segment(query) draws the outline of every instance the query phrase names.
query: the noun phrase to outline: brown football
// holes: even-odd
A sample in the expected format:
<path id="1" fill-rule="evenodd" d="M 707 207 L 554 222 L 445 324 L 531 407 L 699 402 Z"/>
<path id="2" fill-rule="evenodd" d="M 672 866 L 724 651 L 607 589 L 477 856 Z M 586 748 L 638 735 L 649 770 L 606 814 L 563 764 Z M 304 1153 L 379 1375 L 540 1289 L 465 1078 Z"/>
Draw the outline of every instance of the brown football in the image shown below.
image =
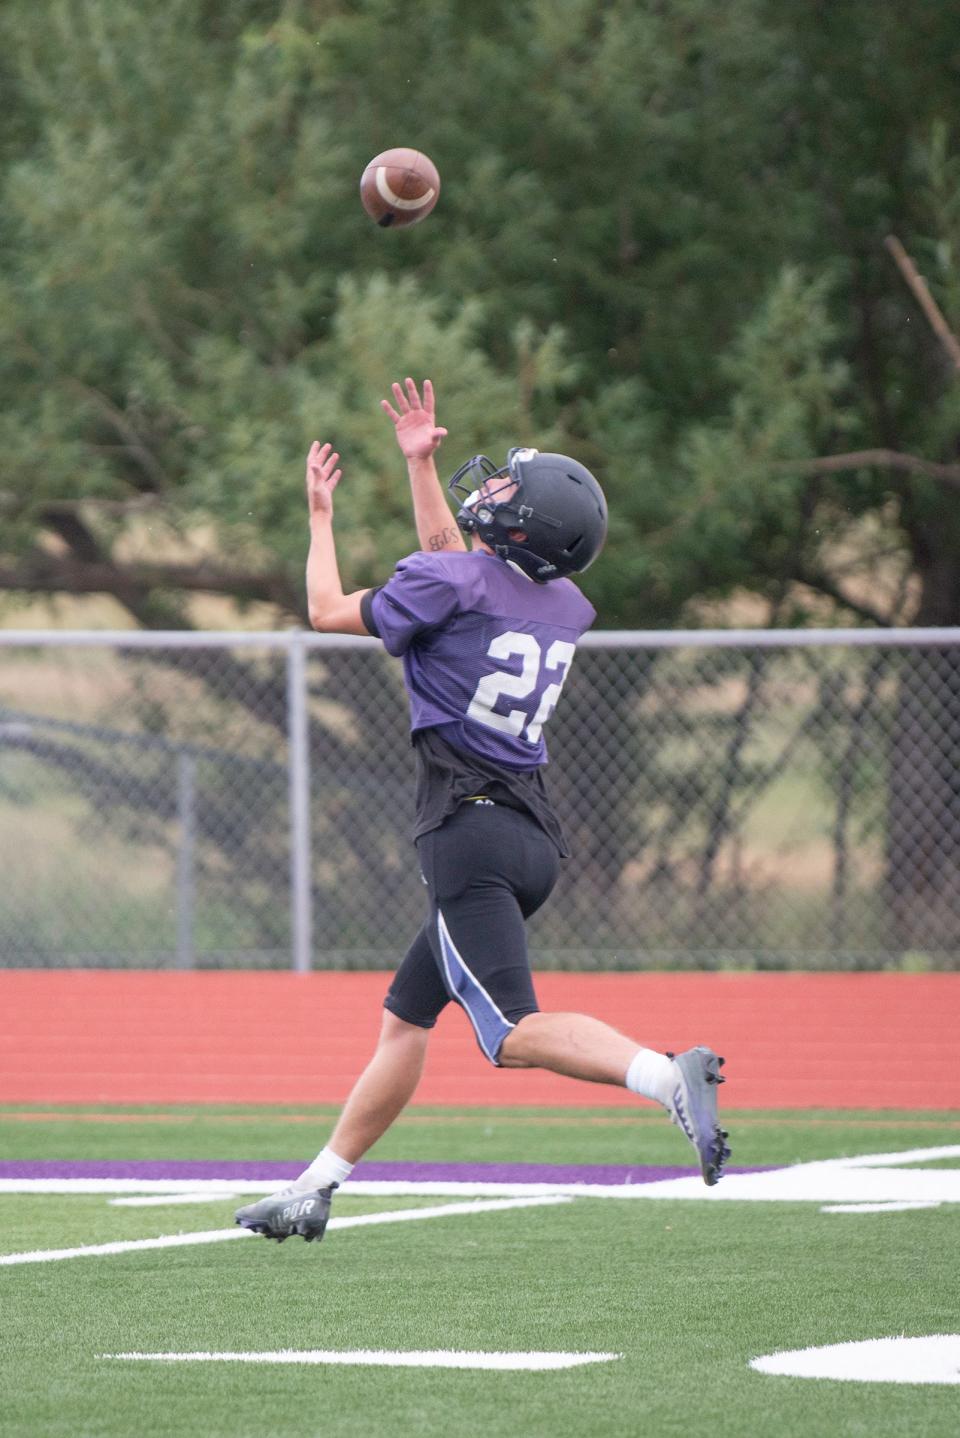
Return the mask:
<path id="1" fill-rule="evenodd" d="M 421 151 L 402 147 L 384 151 L 369 162 L 362 175 L 360 185 L 361 200 L 368 215 L 380 226 L 397 228 L 413 225 L 427 216 L 433 209 L 439 196 L 440 180 L 436 165 Z"/>

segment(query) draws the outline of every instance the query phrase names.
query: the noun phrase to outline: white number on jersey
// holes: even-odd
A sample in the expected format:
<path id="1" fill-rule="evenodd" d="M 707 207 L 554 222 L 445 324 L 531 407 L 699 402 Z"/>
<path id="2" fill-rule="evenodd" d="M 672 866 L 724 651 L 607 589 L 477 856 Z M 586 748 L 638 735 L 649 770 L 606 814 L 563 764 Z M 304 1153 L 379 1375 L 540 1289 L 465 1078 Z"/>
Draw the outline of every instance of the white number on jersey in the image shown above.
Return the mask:
<path id="1" fill-rule="evenodd" d="M 543 727 L 556 706 L 575 652 L 575 644 L 557 639 L 550 645 L 544 661 L 540 644 L 533 635 L 510 630 L 495 637 L 488 648 L 488 656 L 501 660 L 519 657 L 523 661 L 520 675 L 498 670 L 483 677 L 478 684 L 467 711 L 467 717 L 501 732 L 519 738 L 526 727 L 525 739 L 531 744 L 538 743 Z M 495 712 L 494 705 L 503 697 L 529 699 L 536 694 L 543 671 L 559 672 L 559 679 L 544 688 L 531 720 L 529 708 L 510 709 L 506 715 Z"/>

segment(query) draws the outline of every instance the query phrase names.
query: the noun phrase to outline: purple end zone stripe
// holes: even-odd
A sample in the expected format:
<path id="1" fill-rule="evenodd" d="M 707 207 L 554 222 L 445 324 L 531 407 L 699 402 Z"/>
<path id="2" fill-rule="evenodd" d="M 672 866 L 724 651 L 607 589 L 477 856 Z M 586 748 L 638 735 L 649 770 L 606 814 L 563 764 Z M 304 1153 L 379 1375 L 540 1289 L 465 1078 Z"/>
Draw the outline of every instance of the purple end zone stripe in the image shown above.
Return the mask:
<path id="1" fill-rule="evenodd" d="M 697 1169 L 686 1166 L 659 1166 L 577 1165 L 506 1163 L 369 1162 L 358 1163 L 351 1176 L 359 1180 L 427 1182 L 462 1182 L 594 1184 L 639 1184 L 699 1174 Z M 173 1181 L 199 1179 L 233 1181 L 286 1181 L 297 1177 L 304 1167 L 303 1163 L 276 1161 L 159 1160 L 121 1161 L 17 1160 L 0 1161 L 0 1179 L 119 1179 Z M 728 1168 L 727 1173 L 761 1172 L 764 1166 Z"/>

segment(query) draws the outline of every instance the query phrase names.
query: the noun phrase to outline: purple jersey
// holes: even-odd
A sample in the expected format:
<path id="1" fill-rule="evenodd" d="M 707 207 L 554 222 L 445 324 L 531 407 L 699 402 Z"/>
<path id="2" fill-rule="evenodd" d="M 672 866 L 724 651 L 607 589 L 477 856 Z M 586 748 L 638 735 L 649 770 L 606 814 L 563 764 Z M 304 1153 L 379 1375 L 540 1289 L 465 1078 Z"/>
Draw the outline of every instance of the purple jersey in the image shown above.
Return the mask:
<path id="1" fill-rule="evenodd" d="M 481 551 L 447 553 L 416 552 L 400 562 L 391 580 L 372 595 L 371 611 L 376 628 L 388 652 L 403 659 L 405 681 L 410 700 L 412 732 L 440 725 L 455 744 L 494 762 L 516 769 L 536 768 L 548 759 L 541 732 L 556 704 L 580 635 L 594 622 L 595 610 L 568 578 L 538 585 L 497 557 Z"/>

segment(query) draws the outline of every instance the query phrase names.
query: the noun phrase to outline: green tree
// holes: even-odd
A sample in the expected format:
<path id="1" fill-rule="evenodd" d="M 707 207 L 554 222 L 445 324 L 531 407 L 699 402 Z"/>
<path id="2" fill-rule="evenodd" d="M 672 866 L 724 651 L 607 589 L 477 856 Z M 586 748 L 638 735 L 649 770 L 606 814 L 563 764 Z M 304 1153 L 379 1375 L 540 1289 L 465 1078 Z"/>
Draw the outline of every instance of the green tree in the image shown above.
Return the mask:
<path id="1" fill-rule="evenodd" d="M 756 270 L 772 269 L 791 203 L 773 165 L 777 48 L 754 0 L 740 0 L 706 30 L 709 6 L 690 0 L 662 9 L 623 3 L 473 7 L 441 2 L 410 10 L 388 0 L 347 7 L 302 3 L 232 6 L 222 13 L 180 1 L 148 14 L 92 0 L 54 6 L 43 26 L 22 0 L 5 11 L 12 96 L 4 181 L 8 251 L 0 308 L 13 341 L 1 368 L 8 488 L 4 586 L 38 591 L 107 589 L 142 623 L 188 623 L 183 596 L 198 588 L 269 599 L 301 615 L 298 469 L 304 446 L 324 423 L 352 442 L 357 503 L 345 520 L 360 579 L 375 578 L 407 542 L 402 493 L 382 480 L 393 461 L 388 436 L 375 437 L 375 395 L 397 370 L 433 369 L 460 456 L 508 437 L 577 446 L 601 474 L 618 503 L 609 572 L 628 581 L 592 580 L 614 623 L 672 616 L 635 555 L 637 527 L 671 522 L 671 443 L 691 410 L 725 392 L 721 376 L 703 356 L 749 315 Z M 447 180 L 442 205 L 427 226 L 385 237 L 365 222 L 355 198 L 356 177 L 371 152 L 400 138 L 432 150 Z M 151 554 L 213 524 L 214 543 L 201 564 L 131 560 L 149 515 Z M 740 94 L 751 94 L 760 123 L 732 123 Z M 768 218 L 758 233 L 746 202 L 759 185 Z"/>
<path id="2" fill-rule="evenodd" d="M 120 7 L 107 0 L 8 1 L 0 17 L 0 243 L 0 442 L 4 458 L 0 587 L 11 593 L 109 592 L 143 626 L 189 626 L 193 592 L 272 602 L 280 621 L 303 620 L 301 459 L 312 437 L 335 439 L 348 465 L 339 509 L 348 580 L 373 583 L 413 541 L 402 472 L 376 401 L 394 375 L 429 371 L 439 387 L 450 467 L 471 452 L 523 441 L 568 446 L 596 470 L 612 498 L 611 544 L 584 583 L 608 627 L 673 625 L 743 588 L 762 598 L 774 622 L 960 623 L 960 388 L 954 363 L 884 241 L 897 235 L 925 275 L 948 331 L 960 328 L 960 116 L 951 7 L 923 6 L 906 21 L 896 1 L 764 0 L 526 0 L 522 2 L 277 0 Z M 909 896 L 934 891 L 960 852 L 960 794 L 917 740 L 933 711 L 947 724 L 948 753 L 958 752 L 952 667 L 923 655 L 904 674 L 892 753 L 888 867 Z M 385 235 L 364 219 L 356 179 L 373 152 L 399 142 L 422 146 L 441 166 L 442 202 L 424 226 Z M 942 810 L 942 853 L 925 858 L 912 818 L 916 793 Z"/>

